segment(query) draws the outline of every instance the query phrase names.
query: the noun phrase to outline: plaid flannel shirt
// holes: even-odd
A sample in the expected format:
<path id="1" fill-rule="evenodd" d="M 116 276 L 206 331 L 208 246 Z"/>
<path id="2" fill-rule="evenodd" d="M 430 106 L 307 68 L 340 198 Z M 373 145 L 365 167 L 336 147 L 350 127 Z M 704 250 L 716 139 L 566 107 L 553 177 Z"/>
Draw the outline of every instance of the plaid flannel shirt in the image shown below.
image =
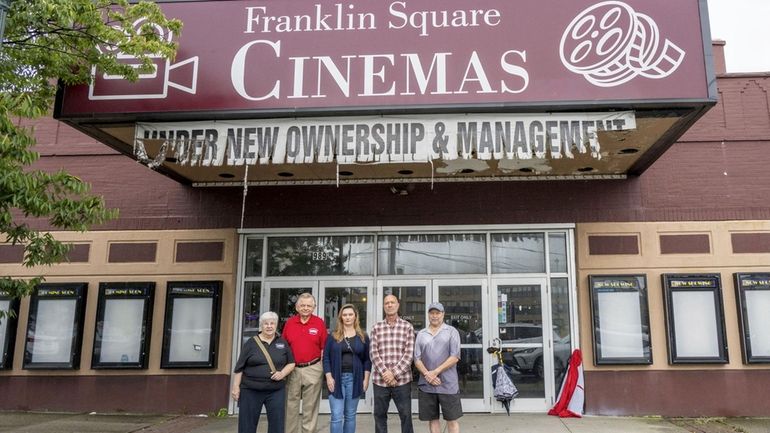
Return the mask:
<path id="1" fill-rule="evenodd" d="M 373 382 L 379 386 L 388 386 L 382 378 L 382 372 L 389 370 L 394 374 L 397 381 L 397 386 L 403 385 L 412 381 L 412 372 L 411 367 L 413 359 L 414 339 L 414 328 L 409 322 L 399 317 L 393 325 L 388 324 L 386 319 L 376 323 L 370 334 L 370 355 L 373 368 L 372 369 Z"/>

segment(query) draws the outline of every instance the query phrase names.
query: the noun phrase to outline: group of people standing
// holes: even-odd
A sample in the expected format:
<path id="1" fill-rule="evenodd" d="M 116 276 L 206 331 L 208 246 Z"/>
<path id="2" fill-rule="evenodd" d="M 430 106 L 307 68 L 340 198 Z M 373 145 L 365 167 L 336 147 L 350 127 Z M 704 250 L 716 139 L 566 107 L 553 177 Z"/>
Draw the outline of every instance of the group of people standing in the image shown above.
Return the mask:
<path id="1" fill-rule="evenodd" d="M 297 314 L 287 321 L 280 337 L 276 332 L 279 317 L 273 311 L 260 315 L 260 333 L 246 342 L 235 365 L 232 395 L 239 405 L 238 433 L 255 433 L 262 407 L 267 413 L 268 433 L 315 433 L 322 386 L 328 389 L 331 414 L 330 433 L 355 433 L 356 412 L 359 399 L 365 394 L 371 380 L 373 384 L 375 433 L 387 433 L 387 414 L 390 401 L 394 402 L 399 415 L 402 433 L 413 433 L 411 395 L 412 363 L 420 373 L 418 405 L 419 419 L 427 422 L 431 433 L 440 433 L 440 413 L 446 421 L 448 433 L 459 433 L 459 419 L 463 414 L 460 399 L 456 365 L 460 359 L 460 337 L 457 330 L 444 322 L 444 306 L 440 303 L 433 303 L 428 306 L 429 325 L 415 336 L 413 325 L 399 316 L 399 301 L 395 295 L 386 295 L 383 306 L 385 319 L 375 324 L 369 336 L 361 329 L 358 311 L 353 304 L 345 304 L 339 310 L 336 327 L 329 337 L 323 319 L 314 315 L 315 299 L 310 293 L 302 293 L 296 303 Z"/>

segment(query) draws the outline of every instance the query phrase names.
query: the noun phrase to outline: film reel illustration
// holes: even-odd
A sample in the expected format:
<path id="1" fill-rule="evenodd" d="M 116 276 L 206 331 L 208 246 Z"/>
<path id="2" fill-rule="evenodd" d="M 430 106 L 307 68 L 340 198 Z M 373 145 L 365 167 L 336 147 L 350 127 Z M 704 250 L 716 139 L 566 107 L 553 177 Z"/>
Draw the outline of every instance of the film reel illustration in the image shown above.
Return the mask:
<path id="1" fill-rule="evenodd" d="M 657 24 L 651 17 L 637 12 L 627 4 L 619 1 L 606 1 L 594 5 L 584 10 L 567 26 L 560 43 L 560 54 L 562 62 L 566 68 L 573 72 L 584 76 L 587 81 L 599 87 L 614 87 L 625 83 L 639 76 L 654 79 L 664 78 L 672 74 L 682 62 L 686 52 L 666 38 L 663 42 Z"/>

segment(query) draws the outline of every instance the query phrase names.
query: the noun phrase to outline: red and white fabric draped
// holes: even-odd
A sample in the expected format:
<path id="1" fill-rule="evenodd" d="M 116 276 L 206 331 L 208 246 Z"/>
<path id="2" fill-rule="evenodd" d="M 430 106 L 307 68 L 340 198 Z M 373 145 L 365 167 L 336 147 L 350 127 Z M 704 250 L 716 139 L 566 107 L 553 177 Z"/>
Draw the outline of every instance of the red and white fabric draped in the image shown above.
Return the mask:
<path id="1" fill-rule="evenodd" d="M 568 368 L 556 403 L 547 414 L 562 417 L 582 417 L 585 397 L 584 392 L 584 380 L 582 362 L 582 354 L 580 349 L 575 349 L 570 358 Z"/>

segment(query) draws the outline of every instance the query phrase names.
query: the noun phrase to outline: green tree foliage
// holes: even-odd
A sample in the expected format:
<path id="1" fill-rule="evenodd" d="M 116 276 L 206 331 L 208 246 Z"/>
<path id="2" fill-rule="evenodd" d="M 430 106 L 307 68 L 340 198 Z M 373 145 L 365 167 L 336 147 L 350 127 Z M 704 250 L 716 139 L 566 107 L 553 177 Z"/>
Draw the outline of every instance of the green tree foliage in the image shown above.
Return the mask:
<path id="1" fill-rule="evenodd" d="M 34 170 L 31 166 L 40 157 L 33 149 L 35 142 L 33 131 L 23 126 L 23 120 L 50 115 L 54 103 L 58 82 L 69 85 L 90 83 L 94 66 L 104 72 L 135 80 L 140 73 L 151 69 L 150 53 L 173 59 L 177 45 L 163 36 L 169 31 L 177 35 L 181 28 L 180 21 L 167 19 L 156 4 L 148 2 L 132 4 L 125 0 L 14 0 L 8 13 L 0 54 L 0 232 L 8 243 L 24 246 L 24 266 L 31 267 L 54 264 L 65 260 L 70 246 L 56 240 L 50 233 L 32 228 L 27 222 L 37 218 L 47 219 L 49 227 L 59 230 L 82 231 L 117 216 L 117 211 L 107 209 L 102 197 L 89 194 L 90 186 L 78 178 L 63 171 L 51 173 Z M 22 280 L 0 275 L 0 290 L 7 291 L 15 297 L 27 296 L 43 277 Z M 137 68 L 119 61 L 120 53 L 136 57 L 142 66 Z"/>

